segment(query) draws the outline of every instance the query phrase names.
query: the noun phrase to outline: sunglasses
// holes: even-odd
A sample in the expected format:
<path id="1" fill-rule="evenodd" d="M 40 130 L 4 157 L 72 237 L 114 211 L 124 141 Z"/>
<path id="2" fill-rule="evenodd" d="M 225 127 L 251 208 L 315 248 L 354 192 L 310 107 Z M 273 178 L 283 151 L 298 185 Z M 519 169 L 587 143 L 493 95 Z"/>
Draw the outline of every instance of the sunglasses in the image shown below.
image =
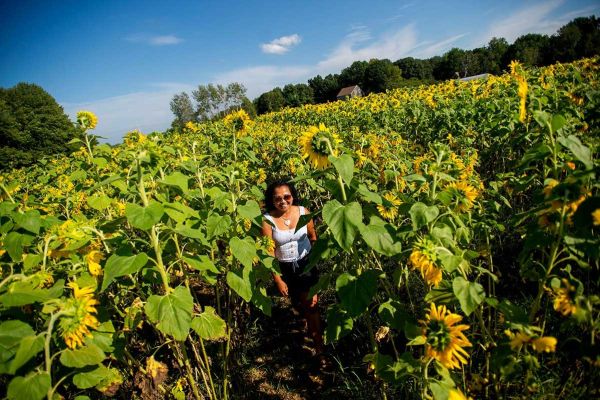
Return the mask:
<path id="1" fill-rule="evenodd" d="M 284 200 L 288 202 L 292 199 L 292 195 L 290 194 L 284 194 L 286 195 L 274 197 L 273 199 L 275 203 L 278 203 Z"/>

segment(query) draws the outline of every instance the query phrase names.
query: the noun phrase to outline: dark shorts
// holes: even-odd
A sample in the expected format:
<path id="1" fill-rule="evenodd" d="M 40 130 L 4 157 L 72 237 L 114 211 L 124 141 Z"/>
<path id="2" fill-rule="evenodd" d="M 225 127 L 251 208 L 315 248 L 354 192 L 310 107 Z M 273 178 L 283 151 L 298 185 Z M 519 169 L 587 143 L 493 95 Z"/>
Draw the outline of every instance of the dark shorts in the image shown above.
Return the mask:
<path id="1" fill-rule="evenodd" d="M 315 266 L 306 272 L 309 261 L 309 257 L 308 255 L 297 261 L 297 265 L 294 270 L 294 263 L 288 262 L 279 262 L 280 268 L 284 282 L 288 285 L 288 292 L 293 302 L 298 303 L 300 300 L 300 294 L 309 292 L 310 288 L 318 282 L 319 278 L 317 267 Z"/>

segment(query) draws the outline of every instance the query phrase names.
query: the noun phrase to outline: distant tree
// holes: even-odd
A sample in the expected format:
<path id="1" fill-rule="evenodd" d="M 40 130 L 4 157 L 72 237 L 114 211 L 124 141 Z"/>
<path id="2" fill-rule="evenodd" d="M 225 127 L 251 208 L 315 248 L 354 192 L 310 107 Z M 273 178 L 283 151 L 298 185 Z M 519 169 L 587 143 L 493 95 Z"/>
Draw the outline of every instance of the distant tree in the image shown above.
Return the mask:
<path id="1" fill-rule="evenodd" d="M 342 70 L 339 76 L 339 80 L 340 88 L 354 85 L 358 85 L 362 88 L 364 85 L 365 73 L 368 66 L 370 62 L 364 61 L 355 61 L 348 67 Z"/>
<path id="2" fill-rule="evenodd" d="M 308 84 L 313 91 L 315 103 L 325 103 L 329 101 L 335 101 L 337 94 L 341 88 L 339 81 L 339 75 L 335 74 L 335 75 L 330 74 L 323 78 L 319 75 L 313 78 L 308 80 Z"/>
<path id="3" fill-rule="evenodd" d="M 190 121 L 194 121 L 196 117 L 195 114 L 194 106 L 188 94 L 183 92 L 174 96 L 170 103 L 171 110 L 175 116 L 172 126 L 174 128 L 182 129 L 185 124 Z"/>
<path id="4" fill-rule="evenodd" d="M 309 85 L 305 84 L 289 84 L 284 86 L 282 91 L 285 101 L 286 106 L 295 107 L 300 106 L 306 104 L 314 104 L 314 94 L 313 90 Z"/>
<path id="5" fill-rule="evenodd" d="M 285 105 L 285 98 L 281 89 L 277 87 L 271 91 L 261 94 L 256 101 L 256 110 L 259 115 L 267 113 L 281 110 Z"/>
<path id="6" fill-rule="evenodd" d="M 433 69 L 430 61 L 426 60 L 416 59 L 412 57 L 408 57 L 397 60 L 394 64 L 399 67 L 402 73 L 402 77 L 405 79 L 414 79 L 427 81 L 429 80 L 433 80 Z"/>
<path id="7" fill-rule="evenodd" d="M 517 38 L 513 44 L 509 48 L 507 52 L 507 63 L 513 60 L 517 60 L 528 66 L 539 66 L 546 65 L 549 60 L 548 54 L 550 39 L 547 35 L 535 34 L 527 34 Z"/>
<path id="8" fill-rule="evenodd" d="M 489 42 L 485 49 L 486 51 L 482 60 L 482 72 L 485 72 L 497 75 L 501 74 L 507 65 L 505 61 L 506 56 L 509 46 L 507 41 L 503 38 L 498 38 L 494 37 Z"/>
<path id="9" fill-rule="evenodd" d="M 550 49 L 549 49 L 551 61 L 556 62 L 556 61 L 567 62 L 572 61 L 578 58 L 589 57 L 600 54 L 600 19 L 593 16 L 587 17 L 577 18 L 560 28 L 558 32 L 550 38 Z"/>
<path id="10" fill-rule="evenodd" d="M 9 89 L 0 88 L 0 168 L 9 168 L 25 166 L 33 163 L 44 156 L 71 152 L 76 146 L 67 144 L 73 139 L 82 137 L 82 131 L 74 126 L 55 99 L 38 85 L 26 83 L 20 83 Z"/>
<path id="11" fill-rule="evenodd" d="M 197 120 L 202 121 L 220 117 L 229 110 L 236 107 L 238 108 L 242 106 L 243 99 L 245 98 L 246 88 L 240 83 L 234 82 L 225 86 L 218 84 L 199 85 L 197 89 L 191 92 L 196 104 L 195 115 Z"/>
<path id="12" fill-rule="evenodd" d="M 362 89 L 367 93 L 380 93 L 392 89 L 400 87 L 403 80 L 400 68 L 387 59 L 380 60 L 376 59 L 372 59 L 365 70 Z"/>

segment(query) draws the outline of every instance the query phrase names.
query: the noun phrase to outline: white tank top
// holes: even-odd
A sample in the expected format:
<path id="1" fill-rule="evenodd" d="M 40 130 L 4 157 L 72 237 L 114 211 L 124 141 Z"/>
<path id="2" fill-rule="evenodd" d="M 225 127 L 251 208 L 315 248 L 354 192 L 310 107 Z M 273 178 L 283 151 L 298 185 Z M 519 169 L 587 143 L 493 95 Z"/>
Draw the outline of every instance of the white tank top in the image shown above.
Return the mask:
<path id="1" fill-rule="evenodd" d="M 300 260 L 308 254 L 311 248 L 311 245 L 307 235 L 307 224 L 294 233 L 295 229 L 282 229 L 278 228 L 272 216 L 271 217 L 268 213 L 263 216 L 273 223 L 272 230 L 273 239 L 276 245 L 275 251 L 275 255 L 278 260 L 284 262 L 294 262 Z M 304 207 L 299 206 L 300 215 L 304 215 L 305 211 Z"/>

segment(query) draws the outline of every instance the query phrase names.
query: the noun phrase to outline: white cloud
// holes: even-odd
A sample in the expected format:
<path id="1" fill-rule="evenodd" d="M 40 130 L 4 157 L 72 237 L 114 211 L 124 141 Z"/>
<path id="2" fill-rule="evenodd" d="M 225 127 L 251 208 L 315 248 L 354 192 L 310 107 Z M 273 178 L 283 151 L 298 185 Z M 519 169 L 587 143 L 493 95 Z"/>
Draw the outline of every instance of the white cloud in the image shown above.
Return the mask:
<path id="1" fill-rule="evenodd" d="M 182 42 L 184 40 L 174 35 L 152 35 L 140 33 L 141 34 L 134 34 L 127 37 L 124 39 L 133 43 L 141 43 L 149 45 L 156 46 L 174 45 Z"/>
<path id="2" fill-rule="evenodd" d="M 275 39 L 268 43 L 261 44 L 260 47 L 264 53 L 281 55 L 287 53 L 291 48 L 291 47 L 295 46 L 301 42 L 301 37 L 297 34 L 293 34 L 291 35 L 282 37 Z"/>
<path id="3" fill-rule="evenodd" d="M 564 15 L 554 18 L 550 18 L 550 14 L 561 6 L 565 0 L 551 0 L 532 5 L 522 9 L 514 13 L 503 19 L 498 20 L 491 24 L 489 31 L 484 37 L 489 40 L 493 37 L 503 37 L 510 43 L 520 36 L 529 33 L 552 34 L 556 32 L 560 27 L 574 17 L 572 14 L 568 17 Z"/>
<path id="4" fill-rule="evenodd" d="M 184 91 L 189 91 L 194 88 L 190 85 L 171 83 L 162 83 L 155 85 L 159 90 L 139 92 L 92 101 L 79 103 L 70 103 L 62 102 L 61 104 L 72 121 L 76 121 L 76 113 L 80 110 L 88 110 L 94 112 L 98 118 L 98 124 L 93 133 L 106 138 L 102 140 L 113 144 L 120 142 L 127 132 L 134 129 L 138 129 L 146 133 L 154 131 L 162 131 L 168 128 L 174 117 L 170 110 L 170 102 L 174 94 Z"/>
<path id="5" fill-rule="evenodd" d="M 463 33 L 447 38 L 435 43 L 431 44 L 429 42 L 423 43 L 415 47 L 420 49 L 410 55 L 413 57 L 425 59 L 437 55 L 442 55 L 445 51 L 450 49 L 451 45 L 466 35 Z M 420 47 L 427 45 L 424 49 Z"/>

